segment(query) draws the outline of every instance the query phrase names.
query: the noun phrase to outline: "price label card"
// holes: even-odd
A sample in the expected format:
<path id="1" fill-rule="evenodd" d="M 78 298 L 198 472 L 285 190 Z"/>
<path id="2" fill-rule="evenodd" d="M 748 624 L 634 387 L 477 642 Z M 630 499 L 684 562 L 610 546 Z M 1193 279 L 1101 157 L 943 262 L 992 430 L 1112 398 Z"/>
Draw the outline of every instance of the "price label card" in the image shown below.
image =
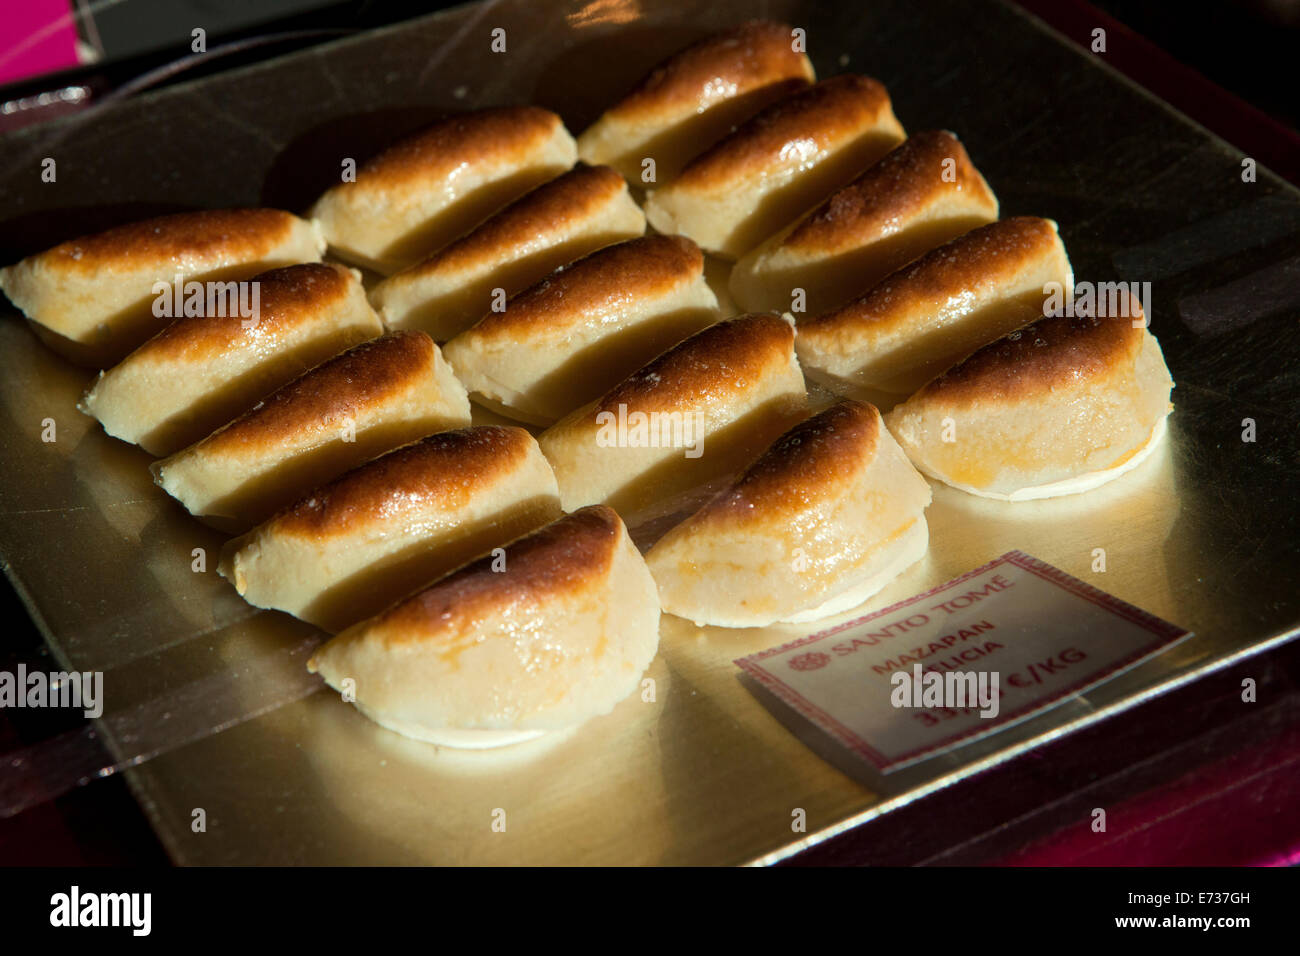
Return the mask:
<path id="1" fill-rule="evenodd" d="M 1186 638 L 1191 633 L 1149 614 L 1022 552 L 1014 551 L 937 588 L 870 615 L 734 662 L 798 713 L 884 772 L 896 770 L 1034 715 L 1112 677 Z"/>

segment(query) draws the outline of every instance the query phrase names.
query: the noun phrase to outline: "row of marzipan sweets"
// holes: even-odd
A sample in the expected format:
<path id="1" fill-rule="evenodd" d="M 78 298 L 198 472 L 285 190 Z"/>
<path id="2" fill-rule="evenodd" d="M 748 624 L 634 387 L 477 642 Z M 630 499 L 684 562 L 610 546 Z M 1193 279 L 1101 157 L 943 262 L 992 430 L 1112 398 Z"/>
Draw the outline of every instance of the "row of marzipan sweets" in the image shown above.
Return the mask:
<path id="1" fill-rule="evenodd" d="M 742 627 L 814 620 L 855 608 L 927 553 L 930 488 L 917 469 L 967 492 L 1011 501 L 1087 490 L 1137 465 L 1162 436 L 1172 383 L 1143 316 L 1044 316 L 1044 290 L 1054 283 L 1068 297 L 1074 278 L 1054 222 L 1025 216 L 998 221 L 998 202 L 955 135 L 937 130 L 906 136 L 880 82 L 851 74 L 819 81 L 785 24 L 752 22 L 697 43 L 662 63 L 575 141 L 555 114 L 532 106 L 486 109 L 446 119 L 391 146 L 321 197 L 305 219 L 273 209 L 212 210 L 148 220 L 68 242 L 0 271 L 0 284 L 50 346 L 72 360 L 104 368 L 81 404 L 111 434 L 156 455 L 155 480 L 197 517 L 233 533 L 220 570 L 252 604 L 287 611 L 335 633 L 310 662 L 336 688 L 350 679 L 358 708 L 388 728 L 455 747 L 497 746 L 576 725 L 629 695 L 657 650 L 660 609 L 703 624 Z M 623 524 L 719 483 L 721 490 L 641 556 Z M 705 274 L 705 253 L 732 262 L 728 295 L 746 314 L 731 318 Z M 804 373 L 845 397 L 810 416 Z M 470 425 L 470 400 L 531 427 Z M 379 275 L 367 291 L 357 270 L 319 261 L 324 251 Z"/>

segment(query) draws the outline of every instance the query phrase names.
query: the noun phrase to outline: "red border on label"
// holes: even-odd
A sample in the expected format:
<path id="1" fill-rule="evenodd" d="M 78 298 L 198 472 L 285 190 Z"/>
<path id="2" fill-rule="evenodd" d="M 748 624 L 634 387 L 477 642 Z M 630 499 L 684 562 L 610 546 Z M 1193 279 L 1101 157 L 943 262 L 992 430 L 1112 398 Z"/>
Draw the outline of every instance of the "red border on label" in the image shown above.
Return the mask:
<path id="1" fill-rule="evenodd" d="M 1189 632 L 1088 584 L 1045 562 L 1018 550 L 1009 552 L 986 564 L 927 591 L 874 612 L 797 640 L 738 659 L 733 662 L 786 704 L 882 771 L 894 769 L 901 764 L 914 762 L 928 754 L 955 746 L 972 738 L 998 732 L 1028 714 L 1048 708 L 1086 687 L 1092 686 L 1160 651 L 1173 640 L 1189 636 Z M 1003 564 L 1013 564 L 1148 631 L 1157 638 L 1102 671 L 1092 673 L 1065 687 L 1051 697 L 1037 700 L 999 717 L 987 728 L 975 727 L 891 758 L 885 757 L 856 734 L 819 708 L 774 673 L 759 663 L 765 659 L 830 637 L 870 621 L 896 612 L 948 590 Z"/>

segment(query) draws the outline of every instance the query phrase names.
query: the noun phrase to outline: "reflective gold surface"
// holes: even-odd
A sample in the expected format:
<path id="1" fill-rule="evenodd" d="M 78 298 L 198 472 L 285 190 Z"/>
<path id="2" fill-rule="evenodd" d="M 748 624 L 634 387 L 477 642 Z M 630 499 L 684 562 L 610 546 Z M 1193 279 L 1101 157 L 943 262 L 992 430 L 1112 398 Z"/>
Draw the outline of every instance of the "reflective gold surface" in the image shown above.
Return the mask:
<path id="1" fill-rule="evenodd" d="M 727 631 L 664 617 L 652 700 L 634 697 L 575 731 L 495 753 L 453 753 L 399 737 L 368 721 L 330 692 L 306 693 L 300 654 L 312 631 L 284 616 L 250 609 L 214 571 L 222 536 L 190 519 L 151 482 L 144 453 L 107 438 L 74 405 L 89 376 L 51 356 L 14 315 L 0 320 L 0 553 L 65 665 L 105 671 L 105 734 L 120 758 L 157 746 L 164 752 L 128 771 L 129 780 L 173 857 L 183 863 L 736 863 L 773 861 L 1044 741 L 1116 712 L 1204 671 L 1293 635 L 1298 620 L 1293 513 L 1297 352 L 1294 315 L 1242 338 L 1199 339 L 1177 324 L 1178 287 L 1157 287 L 1153 322 L 1178 384 L 1168 439 L 1141 467 L 1087 496 L 1013 504 L 977 499 L 937 485 L 929 513 L 931 552 L 855 615 L 922 591 L 1012 549 L 1021 549 L 1196 634 L 1178 647 L 1039 717 L 883 780 L 840 754 L 788 714 L 770 710 L 742 684 L 732 660 L 826 625 Z M 802 18 L 794 4 L 773 5 L 772 13 L 808 23 L 814 59 L 823 76 L 874 57 L 908 128 L 945 122 L 961 133 L 1010 214 L 1034 211 L 1059 218 L 1079 275 L 1107 276 L 1115 249 L 1157 240 L 1182 218 L 1158 222 L 1172 195 L 1205 204 L 1205 217 L 1247 202 L 1157 176 L 1121 196 L 1101 188 L 1080 198 L 1051 150 L 1035 157 L 1029 140 L 999 154 L 997 124 L 1042 63 L 1007 61 L 995 78 L 961 65 L 958 25 L 902 3 L 881 8 L 899 19 L 888 45 L 878 32 L 889 23 L 854 9 Z M 363 86 L 377 49 L 409 85 L 427 68 L 446 72 L 430 98 L 442 100 L 485 54 L 452 37 L 498 20 L 519 37 L 516 86 L 486 78 L 463 106 L 574 88 L 552 65 L 622 29 L 676 43 L 740 18 L 742 5 L 645 3 L 629 28 L 631 5 L 557 4 L 547 17 L 523 2 L 466 8 L 270 65 L 297 79 L 296 96 L 336 95 L 338 115 L 363 107 L 327 89 L 326 62 L 371 109 L 402 96 Z M 1178 175 L 1199 177 L 1236 156 L 1117 83 L 1015 15 L 993 6 L 975 36 L 1010 52 L 1046 49 L 1074 84 L 1117 103 L 1165 143 L 1179 136 Z M 909 70 L 907 49 L 925 39 L 976 95 L 1000 104 L 977 113 L 954 87 L 930 90 Z M 1223 282 L 1273 259 L 1239 257 L 1204 281 Z M 1264 173 L 1260 185 L 1294 209 L 1300 198 Z M 1104 151 L 1077 159 L 1100 180 L 1108 176 Z M 237 187 L 216 185 L 212 202 L 250 201 Z M 156 719 L 144 727 L 119 719 L 140 704 Z M 1241 419 L 1258 419 L 1259 440 L 1241 443 Z M 58 438 L 42 442 L 42 421 L 53 418 Z M 794 810 L 806 811 L 807 832 L 792 831 Z M 1106 572 L 1091 570 L 1098 547 L 1106 551 Z M 206 831 L 191 827 L 198 808 L 206 813 Z M 195 548 L 206 554 L 206 569 L 195 571 Z M 1039 169 L 1031 184 L 1011 171 Z M 1273 258 L 1296 251 L 1283 240 Z"/>

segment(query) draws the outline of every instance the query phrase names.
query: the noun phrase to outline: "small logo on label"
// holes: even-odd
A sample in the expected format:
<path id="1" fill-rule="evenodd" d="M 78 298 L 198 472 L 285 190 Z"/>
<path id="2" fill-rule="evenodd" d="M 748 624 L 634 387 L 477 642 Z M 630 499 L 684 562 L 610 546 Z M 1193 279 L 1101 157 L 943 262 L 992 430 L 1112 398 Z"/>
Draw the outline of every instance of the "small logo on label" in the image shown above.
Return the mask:
<path id="1" fill-rule="evenodd" d="M 788 662 L 790 667 L 795 670 L 803 671 L 819 669 L 827 665 L 830 661 L 829 655 L 817 652 L 810 652 L 790 658 Z"/>

